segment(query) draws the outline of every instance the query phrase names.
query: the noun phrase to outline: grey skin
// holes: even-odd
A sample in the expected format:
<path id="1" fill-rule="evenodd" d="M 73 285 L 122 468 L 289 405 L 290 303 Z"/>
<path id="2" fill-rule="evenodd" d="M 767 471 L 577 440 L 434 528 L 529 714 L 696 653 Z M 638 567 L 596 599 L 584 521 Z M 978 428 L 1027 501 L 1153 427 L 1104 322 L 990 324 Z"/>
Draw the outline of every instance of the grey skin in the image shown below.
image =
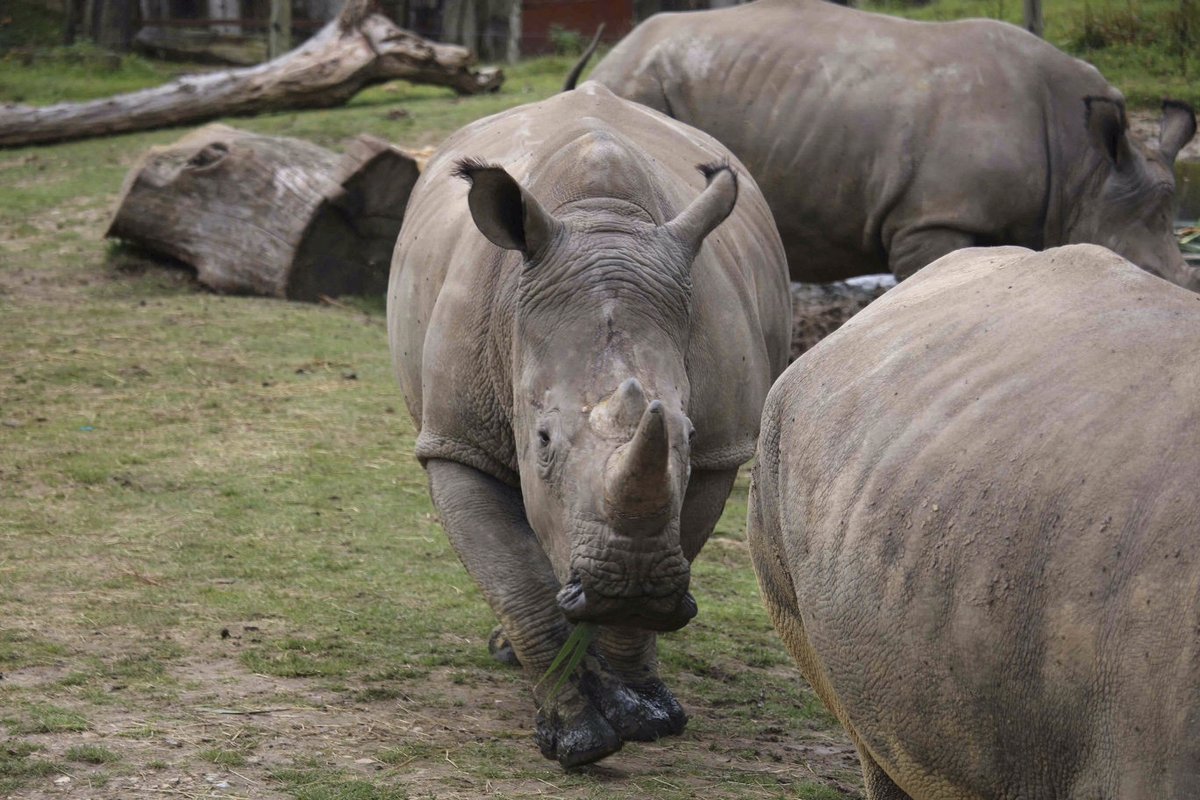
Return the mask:
<path id="1" fill-rule="evenodd" d="M 744 162 L 767 198 L 780 229 L 794 280 L 822 282 L 888 270 L 901 279 L 946 253 L 962 247 L 1009 244 L 1038 249 L 1083 242 L 1105 245 L 1148 271 L 1193 290 L 1200 290 L 1200 275 L 1183 261 L 1172 231 L 1175 156 L 1196 132 L 1195 114 L 1185 103 L 1165 103 L 1158 150 L 1147 148 L 1129 135 L 1122 95 L 1093 68 L 1013 25 L 987 20 L 923 23 L 863 12 L 820 0 L 761 0 L 752 4 L 710 11 L 656 15 L 637 27 L 598 64 L 591 76 L 621 96 L 647 105 L 716 136 Z"/>
<path id="2" fill-rule="evenodd" d="M 1192 800 L 1200 795 L 1200 425 L 1200 376 L 1193 359 L 1200 336 L 1200 297 L 1146 274 L 1098 245 L 1074 245 L 1038 253 L 1012 247 L 958 251 L 930 265 L 877 301 L 793 364 L 768 395 L 751 493 L 748 537 L 764 600 L 787 647 L 820 697 L 846 728 L 859 751 L 869 800 L 1096 800 Z"/>
<path id="3" fill-rule="evenodd" d="M 709 136 L 587 83 L 579 89 L 477 121 L 448 138 L 413 189 L 393 260 L 388 300 L 388 327 L 394 366 L 412 417 L 420 427 L 416 450 L 428 473 L 432 497 L 454 548 L 501 622 L 513 652 L 535 685 L 537 742 L 545 755 L 569 766 L 601 759 L 629 741 L 681 732 L 687 716 L 657 675 L 656 632 L 681 628 L 697 612 L 689 587 L 690 566 L 723 509 L 739 465 L 752 457 L 763 399 L 787 360 L 790 321 L 785 257 L 766 202 L 736 160 Z M 576 622 L 601 623 L 599 641 L 581 669 L 555 699 L 538 682 Z"/>

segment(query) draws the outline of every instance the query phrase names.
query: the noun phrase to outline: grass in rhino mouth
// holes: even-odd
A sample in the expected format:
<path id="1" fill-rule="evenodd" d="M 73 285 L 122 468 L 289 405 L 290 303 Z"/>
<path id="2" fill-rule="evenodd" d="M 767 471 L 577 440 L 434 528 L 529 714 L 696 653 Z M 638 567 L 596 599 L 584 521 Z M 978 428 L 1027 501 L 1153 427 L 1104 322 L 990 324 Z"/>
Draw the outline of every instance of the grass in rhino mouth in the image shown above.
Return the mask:
<path id="1" fill-rule="evenodd" d="M 552 680 L 554 681 L 547 693 L 544 704 L 548 705 L 556 698 L 566 680 L 578 667 L 582 662 L 590 645 L 599 633 L 599 624 L 589 622 L 581 622 L 576 625 L 543 675 L 538 682 L 539 687 Z"/>

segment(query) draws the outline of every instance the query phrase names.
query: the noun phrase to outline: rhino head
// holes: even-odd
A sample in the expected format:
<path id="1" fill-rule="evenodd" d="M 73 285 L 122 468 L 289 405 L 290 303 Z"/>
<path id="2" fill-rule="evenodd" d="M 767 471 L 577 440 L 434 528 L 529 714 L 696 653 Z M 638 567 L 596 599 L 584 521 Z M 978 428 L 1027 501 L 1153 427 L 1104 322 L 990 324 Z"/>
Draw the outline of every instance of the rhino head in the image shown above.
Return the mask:
<path id="1" fill-rule="evenodd" d="M 690 325 L 692 263 L 705 237 L 731 213 L 737 196 L 737 178 L 727 166 L 700 167 L 707 177 L 707 188 L 672 220 L 658 225 L 640 205 L 609 197 L 587 197 L 566 202 L 552 214 L 502 168 L 460 161 L 459 174 L 471 182 L 467 201 L 476 227 L 495 245 L 523 255 L 512 328 L 512 425 L 526 515 L 554 567 L 561 589 L 556 600 L 567 619 L 658 630 L 680 629 L 697 613 L 689 591 L 690 566 L 680 544 L 679 519 L 690 471 L 690 451 L 696 432 L 688 416 L 689 382 L 685 367 Z"/>
<path id="2" fill-rule="evenodd" d="M 1174 235 L 1175 192 L 1174 163 L 1177 154 L 1196 132 L 1195 113 L 1186 103 L 1164 100 L 1159 149 L 1154 150 L 1132 140 L 1130 136 L 1123 103 L 1110 98 L 1088 96 L 1085 100 L 1088 134 L 1099 159 L 1069 230 L 1069 243 L 1091 242 L 1104 245 L 1146 270 L 1192 291 L 1200 291 L 1200 272 L 1188 266 L 1182 256 Z"/>

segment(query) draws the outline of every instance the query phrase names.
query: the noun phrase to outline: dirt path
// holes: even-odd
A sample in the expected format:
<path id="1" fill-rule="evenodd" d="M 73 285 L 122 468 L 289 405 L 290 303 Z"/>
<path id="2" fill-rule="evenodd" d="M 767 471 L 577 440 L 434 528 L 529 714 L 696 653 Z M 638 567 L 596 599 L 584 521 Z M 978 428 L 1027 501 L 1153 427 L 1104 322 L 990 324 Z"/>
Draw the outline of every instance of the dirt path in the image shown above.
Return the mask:
<path id="1" fill-rule="evenodd" d="M 296 779 L 280 780 L 280 773 L 317 782 L 322 774 L 336 772 L 342 785 L 358 776 L 367 781 L 382 771 L 400 772 L 398 784 L 409 797 L 463 798 L 492 797 L 594 797 L 598 786 L 608 787 L 612 796 L 636 796 L 647 787 L 667 785 L 693 796 L 725 796 L 736 786 L 740 796 L 775 797 L 792 793 L 795 787 L 820 782 L 853 796 L 857 761 L 849 744 L 819 737 L 799 742 L 766 722 L 754 737 L 712 740 L 706 730 L 719 729 L 732 709 L 713 706 L 689 707 L 694 728 L 678 740 L 632 745 L 602 763 L 574 773 L 565 773 L 539 756 L 530 737 L 531 706 L 523 686 L 516 679 L 463 684 L 448 670 L 437 670 L 394 697 L 368 699 L 306 679 L 287 679 L 253 674 L 231 652 L 192 658 L 170 667 L 174 678 L 189 688 L 165 703 L 144 697 L 87 705 L 89 731 L 39 734 L 23 738 L 40 748 L 35 758 L 62 762 L 71 748 L 95 744 L 115 753 L 130 768 L 97 782 L 104 766 L 74 763 L 9 796 L 29 800 L 69 797 L 112 800 L 140 797 L 215 797 L 269 800 L 296 796 Z M 66 666 L 20 670 L 4 676 L 8 688 L 48 689 L 65 678 Z M 495 740 L 515 744 L 501 752 L 490 746 Z M 505 763 L 481 764 L 494 755 Z M 110 686 L 115 698 L 122 687 Z"/>

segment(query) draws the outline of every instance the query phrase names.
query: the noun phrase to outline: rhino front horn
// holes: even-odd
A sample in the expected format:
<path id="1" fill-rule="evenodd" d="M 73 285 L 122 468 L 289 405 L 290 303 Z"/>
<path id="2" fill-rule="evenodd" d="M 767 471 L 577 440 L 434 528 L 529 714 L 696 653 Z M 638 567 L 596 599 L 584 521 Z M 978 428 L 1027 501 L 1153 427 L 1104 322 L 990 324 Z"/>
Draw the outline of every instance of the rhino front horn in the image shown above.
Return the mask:
<path id="1" fill-rule="evenodd" d="M 658 514 L 668 510 L 671 503 L 669 468 L 670 444 L 662 401 L 655 400 L 648 405 L 631 440 L 613 453 L 608 462 L 605 479 L 605 496 L 610 513 L 616 518 L 640 518 Z"/>

